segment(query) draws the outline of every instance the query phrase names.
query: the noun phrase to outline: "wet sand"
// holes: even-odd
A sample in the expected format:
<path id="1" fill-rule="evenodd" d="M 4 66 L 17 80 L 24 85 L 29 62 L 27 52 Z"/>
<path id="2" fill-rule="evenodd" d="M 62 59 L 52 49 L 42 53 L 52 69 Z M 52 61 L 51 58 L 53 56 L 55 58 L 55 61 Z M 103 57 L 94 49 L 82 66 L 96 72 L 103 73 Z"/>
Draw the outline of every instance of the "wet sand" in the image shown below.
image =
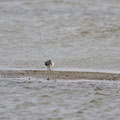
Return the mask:
<path id="1" fill-rule="evenodd" d="M 120 73 L 113 73 L 97 72 L 87 72 L 83 71 L 85 72 L 73 71 L 54 71 L 38 70 L 1 70 L 0 72 L 0 76 L 4 78 L 13 78 L 28 77 L 43 78 L 50 80 L 50 79 L 55 80 L 59 79 L 68 80 L 76 80 L 80 79 L 95 80 L 120 80 Z"/>

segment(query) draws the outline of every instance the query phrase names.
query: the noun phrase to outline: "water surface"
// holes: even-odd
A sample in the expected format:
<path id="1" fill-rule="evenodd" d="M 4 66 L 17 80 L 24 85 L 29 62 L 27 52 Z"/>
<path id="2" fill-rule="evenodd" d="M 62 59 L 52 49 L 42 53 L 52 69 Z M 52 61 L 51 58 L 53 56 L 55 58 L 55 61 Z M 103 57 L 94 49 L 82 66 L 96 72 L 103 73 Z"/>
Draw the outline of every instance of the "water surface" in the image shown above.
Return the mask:
<path id="1" fill-rule="evenodd" d="M 55 63 L 54 70 L 87 70 L 98 71 L 96 70 L 117 72 L 120 73 L 120 1 L 116 0 L 46 0 L 0 0 L 0 69 L 46 69 L 43 62 L 51 58 Z M 120 92 L 120 82 L 110 81 L 64 81 L 66 80 L 60 81 L 38 79 L 32 78 L 29 81 L 28 78 L 10 79 L 0 78 L 0 120 L 71 120 L 69 119 L 76 120 L 120 120 Z"/>
<path id="2" fill-rule="evenodd" d="M 77 0 L 33 0 L 1 0 L 0 3 L 0 68 L 24 68 L 45 69 L 44 61 L 51 58 L 55 63 L 54 69 L 62 68 L 81 69 L 90 69 L 97 70 L 95 69 L 106 70 L 120 70 L 120 8 L 120 1 L 116 0 L 108 0 L 110 1 L 103 0 L 83 0 L 85 1 Z"/>
<path id="3" fill-rule="evenodd" d="M 76 81 L 68 80 L 69 81 L 63 80 L 53 80 L 47 81 L 47 80 L 31 78 L 30 80 L 27 78 L 11 79 L 13 78 L 9 79 L 5 78 L 7 79 L 0 79 L 0 119 L 3 120 L 22 120 L 26 119 L 33 120 L 70 120 L 68 119 L 75 120 L 97 120 L 95 119 L 102 120 L 119 120 L 120 118 L 120 107 L 119 109 L 120 103 L 120 82 L 118 81 L 98 81 L 92 80 L 94 81 L 80 80 Z"/>

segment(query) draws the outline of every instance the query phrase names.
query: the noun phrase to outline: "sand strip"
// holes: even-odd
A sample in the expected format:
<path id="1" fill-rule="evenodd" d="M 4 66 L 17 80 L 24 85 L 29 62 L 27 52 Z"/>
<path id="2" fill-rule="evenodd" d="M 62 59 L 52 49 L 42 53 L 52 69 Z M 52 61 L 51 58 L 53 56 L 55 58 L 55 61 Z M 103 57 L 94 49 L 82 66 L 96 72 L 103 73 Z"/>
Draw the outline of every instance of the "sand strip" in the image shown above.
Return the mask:
<path id="1" fill-rule="evenodd" d="M 48 79 L 46 78 L 53 79 L 57 79 L 72 80 L 84 79 L 93 80 L 120 80 L 120 73 L 112 73 L 96 72 L 86 72 L 70 71 L 54 71 L 38 70 L 0 70 L 0 76 L 3 78 L 13 78 L 28 77 L 43 78 Z"/>

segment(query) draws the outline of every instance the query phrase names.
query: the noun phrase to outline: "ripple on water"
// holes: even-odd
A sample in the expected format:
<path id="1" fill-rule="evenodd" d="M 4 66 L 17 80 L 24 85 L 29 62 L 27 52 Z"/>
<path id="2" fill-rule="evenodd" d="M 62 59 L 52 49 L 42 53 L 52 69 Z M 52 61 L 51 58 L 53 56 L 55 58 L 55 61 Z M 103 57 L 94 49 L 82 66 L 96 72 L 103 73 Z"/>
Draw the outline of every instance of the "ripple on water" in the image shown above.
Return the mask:
<path id="1" fill-rule="evenodd" d="M 105 119 L 107 114 L 111 114 L 107 117 L 110 119 L 114 117 L 116 120 L 119 116 L 120 118 L 119 113 L 120 109 L 116 107 L 120 105 L 119 93 L 120 89 L 120 82 L 107 81 L 86 81 L 88 80 L 75 81 L 55 80 L 57 81 L 52 80 L 48 81 L 47 80 L 35 79 L 34 78 L 30 80 L 20 78 L 22 79 L 10 79 L 0 80 L 1 84 L 0 85 L 0 101 L 1 101 L 0 105 L 2 109 L 0 109 L 0 116 L 4 117 L 7 115 L 9 119 L 13 116 L 12 112 L 13 113 L 19 117 L 17 118 L 25 118 L 25 116 L 30 116 L 27 118 L 32 119 L 32 118 L 36 119 L 38 118 L 47 119 L 71 119 L 79 119 L 79 117 L 86 119 L 88 118 L 93 119 L 97 118 L 99 115 L 99 118 L 103 118 Z"/>

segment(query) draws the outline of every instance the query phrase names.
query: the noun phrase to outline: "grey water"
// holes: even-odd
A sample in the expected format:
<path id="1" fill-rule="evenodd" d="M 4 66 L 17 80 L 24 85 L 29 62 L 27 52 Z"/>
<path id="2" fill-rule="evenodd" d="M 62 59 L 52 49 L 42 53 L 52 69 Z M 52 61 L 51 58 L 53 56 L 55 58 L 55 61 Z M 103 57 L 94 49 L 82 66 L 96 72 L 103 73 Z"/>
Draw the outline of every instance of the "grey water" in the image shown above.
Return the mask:
<path id="1" fill-rule="evenodd" d="M 0 0 L 0 70 L 5 69 L 46 69 L 43 62 L 51 58 L 55 64 L 53 70 L 68 70 L 75 71 L 73 70 L 96 71 L 105 71 L 117 73 L 120 73 L 120 0 L 47 0 Z M 17 79 L 11 78 L 0 78 L 0 120 L 97 120 L 120 120 L 120 91 L 120 81 L 103 81 L 81 80 L 75 81 L 71 80 L 67 81 L 63 80 L 52 80 L 48 81 L 44 79 L 26 78 L 21 78 Z"/>
<path id="2" fill-rule="evenodd" d="M 46 69 L 43 62 L 51 58 L 55 64 L 54 69 L 82 69 L 105 70 L 120 71 L 120 1 L 116 0 L 108 0 L 110 1 L 102 0 L 68 0 L 8 0 L 0 0 L 0 68 L 3 69 L 15 68 L 34 69 Z"/>
<path id="3" fill-rule="evenodd" d="M 120 118 L 120 82 L 118 81 L 103 81 L 77 80 L 75 81 L 71 80 L 65 81 L 67 80 L 52 80 L 48 81 L 43 79 L 39 79 L 31 78 L 29 81 L 27 78 L 21 79 L 22 78 L 17 79 L 13 79 L 11 78 L 9 79 L 0 79 L 0 120 L 97 120 L 95 119 L 102 120 L 119 120 Z"/>

